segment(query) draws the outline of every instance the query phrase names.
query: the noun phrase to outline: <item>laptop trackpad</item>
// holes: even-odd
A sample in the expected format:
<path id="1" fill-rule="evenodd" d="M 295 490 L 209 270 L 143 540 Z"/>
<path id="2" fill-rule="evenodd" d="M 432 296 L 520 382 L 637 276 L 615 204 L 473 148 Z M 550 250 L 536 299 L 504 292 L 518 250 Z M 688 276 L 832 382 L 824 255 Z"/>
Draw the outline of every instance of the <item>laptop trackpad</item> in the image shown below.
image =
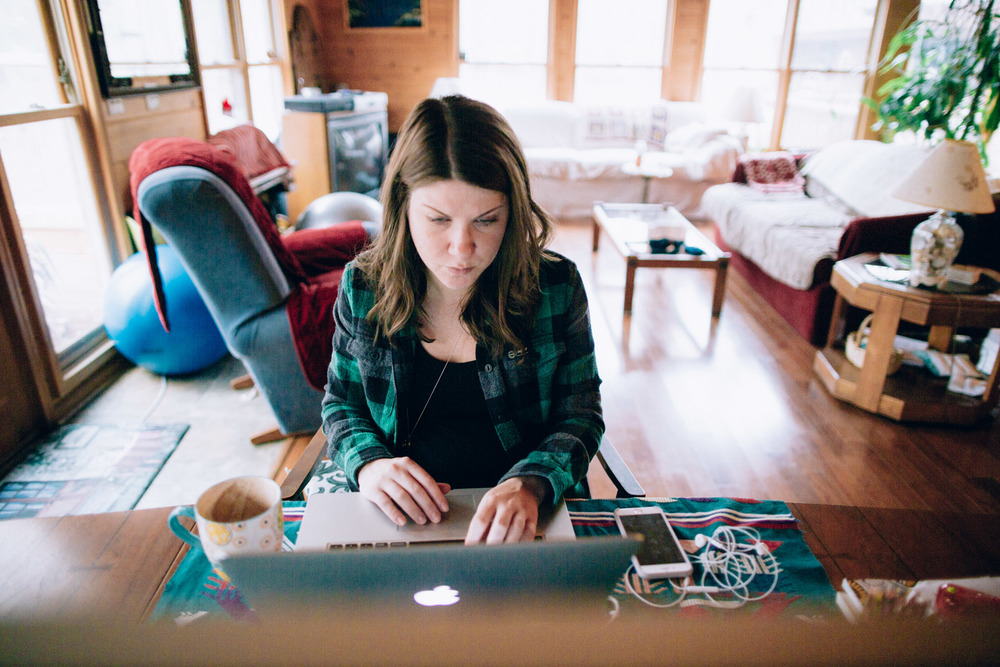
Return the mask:
<path id="1" fill-rule="evenodd" d="M 430 522 L 420 525 L 410 520 L 403 526 L 396 526 L 397 533 L 404 539 L 409 540 L 452 541 L 464 542 L 471 521 L 476 511 L 481 495 L 473 490 L 460 489 L 452 491 L 447 495 L 449 510 L 438 524 Z"/>

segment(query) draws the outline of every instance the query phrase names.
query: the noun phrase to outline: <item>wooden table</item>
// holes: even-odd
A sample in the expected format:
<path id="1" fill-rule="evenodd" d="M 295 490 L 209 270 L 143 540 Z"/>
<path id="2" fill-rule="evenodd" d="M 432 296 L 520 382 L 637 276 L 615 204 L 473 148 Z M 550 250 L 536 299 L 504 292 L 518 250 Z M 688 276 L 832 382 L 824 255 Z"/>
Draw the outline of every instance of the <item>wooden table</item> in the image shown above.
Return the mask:
<path id="1" fill-rule="evenodd" d="M 622 204 L 598 203 L 593 206 L 593 253 L 597 252 L 602 230 L 608 236 L 617 251 L 625 261 L 626 267 L 623 319 L 623 331 L 627 332 L 632 312 L 635 278 L 637 268 L 673 268 L 714 270 L 716 274 L 711 312 L 713 317 L 718 317 L 721 311 L 725 290 L 726 277 L 730 254 L 722 251 L 672 206 L 655 204 Z M 649 229 L 651 225 L 667 225 L 683 229 L 685 246 L 701 248 L 705 254 L 697 255 L 682 253 L 672 254 L 652 253 L 649 244 Z"/>
<path id="2" fill-rule="evenodd" d="M 988 380 L 986 392 L 982 397 L 971 397 L 946 390 L 947 378 L 935 378 L 922 369 L 904 367 L 891 377 L 887 374 L 895 338 L 901 320 L 930 327 L 928 347 L 944 352 L 948 352 L 957 327 L 1000 328 L 1000 293 L 977 295 L 947 293 L 877 280 L 864 266 L 878 258 L 876 254 L 863 254 L 835 263 L 831 283 L 837 293 L 827 346 L 815 355 L 814 371 L 833 396 L 867 410 L 897 420 L 970 424 L 989 414 L 1000 396 L 996 383 L 1000 354 Z M 847 304 L 871 311 L 873 316 L 863 367 L 858 369 L 846 359 L 840 339 Z M 992 278 L 1000 280 L 1000 273 L 983 269 Z"/>
<path id="3" fill-rule="evenodd" d="M 33 617 L 58 614 L 86 615 L 112 622 L 129 624 L 146 620 L 188 547 L 167 528 L 168 508 L 92 515 L 0 521 L 0 618 Z M 1000 575 L 1000 522 L 997 515 L 972 514 L 791 503 L 789 508 L 799 521 L 807 543 L 837 588 L 844 577 L 917 579 Z"/>
<path id="4" fill-rule="evenodd" d="M 0 616 L 88 615 L 128 623 L 142 621 L 149 617 L 166 583 L 187 551 L 187 546 L 168 528 L 167 519 L 173 507 L 102 514 L 0 521 Z M 182 517 L 182 522 L 193 528 L 193 523 Z"/>
<path id="5" fill-rule="evenodd" d="M 971 626 L 959 623 L 807 623 L 799 619 L 737 614 L 713 620 L 682 614 L 624 614 L 615 622 L 575 609 L 521 608 L 516 613 L 485 618 L 473 613 L 427 624 L 427 618 L 375 609 L 365 615 L 339 615 L 335 608 L 288 613 L 245 624 L 211 619 L 180 627 L 172 623 L 143 623 L 187 548 L 166 526 L 168 508 L 109 514 L 0 522 L 0 656 L 28 664 L 297 664 L 412 664 L 415 660 L 437 664 L 553 664 L 600 665 L 620 663 L 660 664 L 666 655 L 674 662 L 715 665 L 796 664 L 981 664 L 995 661 L 1000 649 L 996 623 Z M 996 516 L 820 505 L 788 504 L 801 525 L 806 540 L 836 587 L 842 578 L 955 578 L 1000 573 L 1000 524 Z M 39 617 L 57 612 L 74 616 Z"/>

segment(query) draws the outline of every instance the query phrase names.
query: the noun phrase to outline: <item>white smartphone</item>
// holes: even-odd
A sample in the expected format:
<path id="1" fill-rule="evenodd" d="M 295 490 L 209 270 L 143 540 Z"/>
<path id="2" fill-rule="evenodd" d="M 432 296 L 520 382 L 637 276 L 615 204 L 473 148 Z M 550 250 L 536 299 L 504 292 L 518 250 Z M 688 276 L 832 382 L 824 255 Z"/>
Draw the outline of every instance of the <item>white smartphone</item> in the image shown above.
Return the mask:
<path id="1" fill-rule="evenodd" d="M 659 507 L 617 508 L 614 513 L 617 525 L 624 536 L 640 538 L 641 542 L 636 554 L 632 558 L 636 573 L 643 578 L 650 579 L 683 577 L 692 574 L 692 565 L 664 513 Z"/>

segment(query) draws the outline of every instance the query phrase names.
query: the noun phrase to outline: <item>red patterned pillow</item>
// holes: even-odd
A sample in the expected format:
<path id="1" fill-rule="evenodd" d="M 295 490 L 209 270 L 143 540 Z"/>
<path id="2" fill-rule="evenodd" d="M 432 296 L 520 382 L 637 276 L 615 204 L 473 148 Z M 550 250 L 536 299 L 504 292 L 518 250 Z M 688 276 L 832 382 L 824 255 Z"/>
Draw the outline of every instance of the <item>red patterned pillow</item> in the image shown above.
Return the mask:
<path id="1" fill-rule="evenodd" d="M 750 186 L 763 192 L 800 193 L 804 190 L 804 178 L 799 174 L 795 157 L 789 153 L 782 151 L 775 151 L 757 154 L 745 155 L 741 157 L 741 165 L 745 173 L 747 182 Z"/>

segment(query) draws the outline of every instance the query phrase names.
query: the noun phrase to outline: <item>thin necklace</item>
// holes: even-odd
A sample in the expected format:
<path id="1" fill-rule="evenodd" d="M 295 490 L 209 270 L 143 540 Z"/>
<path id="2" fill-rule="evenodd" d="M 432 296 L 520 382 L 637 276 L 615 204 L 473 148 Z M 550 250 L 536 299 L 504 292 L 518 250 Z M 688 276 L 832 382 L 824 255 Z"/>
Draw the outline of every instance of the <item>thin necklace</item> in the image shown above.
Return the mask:
<path id="1" fill-rule="evenodd" d="M 403 445 L 404 447 L 408 447 L 412 441 L 412 436 L 420 422 L 446 370 L 462 338 L 459 336 L 456 340 L 432 389 L 423 407 L 420 412 L 416 421 L 412 427 Z"/>

